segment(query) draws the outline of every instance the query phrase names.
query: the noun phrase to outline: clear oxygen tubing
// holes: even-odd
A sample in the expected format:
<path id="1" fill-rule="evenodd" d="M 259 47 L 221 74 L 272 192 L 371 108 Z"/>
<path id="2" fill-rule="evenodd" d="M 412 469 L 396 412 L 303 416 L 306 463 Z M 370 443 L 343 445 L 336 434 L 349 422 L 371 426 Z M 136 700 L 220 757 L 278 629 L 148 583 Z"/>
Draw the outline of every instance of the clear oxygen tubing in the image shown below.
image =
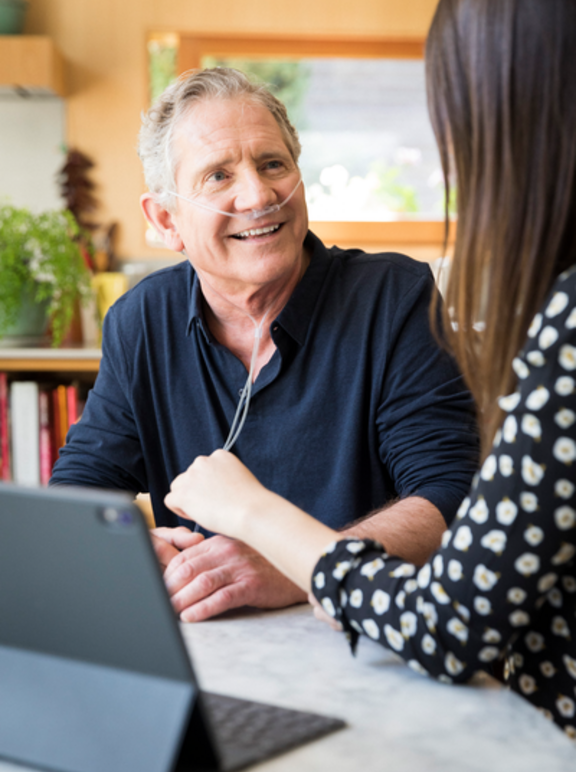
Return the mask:
<path id="1" fill-rule="evenodd" d="M 242 389 L 240 398 L 232 424 L 231 424 L 228 436 L 223 446 L 223 450 L 230 451 L 237 440 L 243 428 L 248 413 L 251 396 L 253 377 L 263 330 L 263 326 L 270 310 L 270 306 L 262 318 L 259 325 L 251 315 L 250 318 L 255 326 L 254 341 L 249 372 L 243 389 Z"/>
<path id="2" fill-rule="evenodd" d="M 228 212 L 216 208 L 209 205 L 200 203 L 194 199 L 186 197 L 174 191 L 167 191 L 168 193 L 186 201 L 200 208 L 227 216 L 233 218 L 241 218 L 251 220 L 256 220 L 273 213 L 280 211 L 281 208 L 287 204 L 294 195 L 302 182 L 302 177 L 299 177 L 297 184 L 287 198 L 279 204 L 270 205 L 262 209 L 253 209 L 248 212 Z"/>
<path id="3" fill-rule="evenodd" d="M 251 396 L 253 375 L 259 350 L 260 341 L 262 337 L 263 326 L 271 307 L 267 309 L 259 324 L 250 314 L 249 316 L 255 327 L 254 338 L 254 342 L 249 371 L 245 384 L 242 390 L 234 418 L 230 427 L 228 436 L 223 446 L 223 450 L 230 451 L 236 442 L 243 428 L 248 413 Z M 200 528 L 199 523 L 195 522 L 193 531 L 199 532 Z"/>
<path id="4" fill-rule="evenodd" d="M 264 323 L 272 306 L 269 306 L 259 324 L 250 314 L 249 316 L 255 327 L 254 338 L 254 342 L 249 371 L 245 384 L 241 392 L 241 394 L 234 418 L 230 427 L 228 436 L 223 446 L 223 450 L 230 451 L 236 442 L 243 428 L 248 412 L 250 403 L 253 377 L 263 330 Z M 198 532 L 200 529 L 199 523 L 194 523 L 194 531 Z"/>

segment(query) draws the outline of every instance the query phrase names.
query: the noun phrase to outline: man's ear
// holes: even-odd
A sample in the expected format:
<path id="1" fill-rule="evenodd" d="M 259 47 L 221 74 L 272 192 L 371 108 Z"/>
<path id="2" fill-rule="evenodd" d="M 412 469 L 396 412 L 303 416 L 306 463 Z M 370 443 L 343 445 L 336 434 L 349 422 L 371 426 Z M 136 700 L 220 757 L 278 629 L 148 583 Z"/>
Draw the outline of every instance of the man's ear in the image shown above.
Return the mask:
<path id="1" fill-rule="evenodd" d="M 184 244 L 178 232 L 177 226 L 174 220 L 174 216 L 158 203 L 148 191 L 141 196 L 140 203 L 143 212 L 146 219 L 161 237 L 167 247 L 175 251 L 180 252 L 184 249 Z"/>

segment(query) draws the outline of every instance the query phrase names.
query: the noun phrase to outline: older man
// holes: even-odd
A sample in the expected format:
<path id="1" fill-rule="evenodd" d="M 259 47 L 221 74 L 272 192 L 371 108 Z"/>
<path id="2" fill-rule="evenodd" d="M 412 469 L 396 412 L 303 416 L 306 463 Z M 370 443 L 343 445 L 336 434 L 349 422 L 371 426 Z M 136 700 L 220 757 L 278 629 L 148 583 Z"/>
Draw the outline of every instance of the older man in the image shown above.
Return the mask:
<path id="1" fill-rule="evenodd" d="M 359 251 L 328 250 L 308 230 L 306 203 L 298 165 L 300 143 L 281 102 L 234 70 L 218 69 L 191 74 L 169 88 L 145 118 L 139 149 L 149 190 L 141 199 L 145 215 L 170 248 L 187 256 L 185 262 L 149 276 L 117 303 L 105 318 L 102 367 L 80 423 L 73 427 L 53 473 L 52 484 L 78 484 L 150 492 L 156 520 L 155 545 L 173 603 L 184 621 L 199 621 L 236 606 L 281 607 L 304 599 L 300 591 L 246 545 L 226 538 L 191 532 L 162 502 L 172 480 L 198 456 L 227 444 L 265 485 L 333 527 L 343 527 L 377 509 L 352 530 L 385 541 L 388 550 L 420 563 L 435 546 L 467 490 L 477 461 L 473 406 L 450 358 L 435 343 L 428 326 L 428 306 L 433 283 L 428 267 L 398 255 L 367 255 Z"/>

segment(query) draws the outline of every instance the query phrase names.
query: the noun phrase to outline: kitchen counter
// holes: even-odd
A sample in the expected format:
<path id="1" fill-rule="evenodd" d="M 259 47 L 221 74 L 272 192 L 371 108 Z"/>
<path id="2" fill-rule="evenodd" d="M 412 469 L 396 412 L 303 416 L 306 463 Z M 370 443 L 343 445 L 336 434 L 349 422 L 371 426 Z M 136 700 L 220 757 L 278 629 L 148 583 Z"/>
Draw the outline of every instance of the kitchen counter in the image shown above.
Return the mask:
<path id="1" fill-rule="evenodd" d="M 416 674 L 394 655 L 367 638 L 360 641 L 356 659 L 351 656 L 344 637 L 314 619 L 308 604 L 270 612 L 243 610 L 200 624 L 180 625 L 202 689 L 342 718 L 348 727 L 252 768 L 261 772 L 357 772 L 389 770 L 393 772 L 573 772 L 576 767 L 576 744 L 519 696 L 507 690 L 486 675 L 473 686 L 447 686 Z M 21 772 L 29 768 L 0 760 L 0 772 Z"/>
<path id="2" fill-rule="evenodd" d="M 352 657 L 344 637 L 314 619 L 309 605 L 271 612 L 244 611 L 199 624 L 182 625 L 183 634 L 194 659 L 194 667 L 203 689 L 343 718 L 349 727 L 256 767 L 263 772 L 351 772 L 358 770 L 390 770 L 397 772 L 571 772 L 576 768 L 576 744 L 524 700 L 488 677 L 479 677 L 476 686 L 448 686 L 418 675 L 393 654 L 365 637 L 359 643 L 357 658 Z"/>

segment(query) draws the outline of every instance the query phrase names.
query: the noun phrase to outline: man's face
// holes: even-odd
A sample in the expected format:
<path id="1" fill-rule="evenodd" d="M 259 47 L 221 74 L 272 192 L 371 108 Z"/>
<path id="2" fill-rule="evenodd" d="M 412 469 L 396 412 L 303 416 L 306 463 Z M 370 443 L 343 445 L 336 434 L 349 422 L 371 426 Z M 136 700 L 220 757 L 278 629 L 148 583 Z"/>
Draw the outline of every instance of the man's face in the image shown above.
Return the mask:
<path id="1" fill-rule="evenodd" d="M 284 201 L 298 184 L 300 173 L 287 148 L 276 120 L 266 108 L 247 99 L 203 101 L 181 119 L 172 141 L 176 166 L 176 192 L 203 205 L 231 213 L 247 214 Z M 201 279 L 233 291 L 254 288 L 281 286 L 300 270 L 303 245 L 308 226 L 307 212 L 303 187 L 300 186 L 288 203 L 278 211 L 255 220 L 244 217 L 231 217 L 201 208 L 177 198 L 177 207 L 172 217 L 186 253 Z"/>

